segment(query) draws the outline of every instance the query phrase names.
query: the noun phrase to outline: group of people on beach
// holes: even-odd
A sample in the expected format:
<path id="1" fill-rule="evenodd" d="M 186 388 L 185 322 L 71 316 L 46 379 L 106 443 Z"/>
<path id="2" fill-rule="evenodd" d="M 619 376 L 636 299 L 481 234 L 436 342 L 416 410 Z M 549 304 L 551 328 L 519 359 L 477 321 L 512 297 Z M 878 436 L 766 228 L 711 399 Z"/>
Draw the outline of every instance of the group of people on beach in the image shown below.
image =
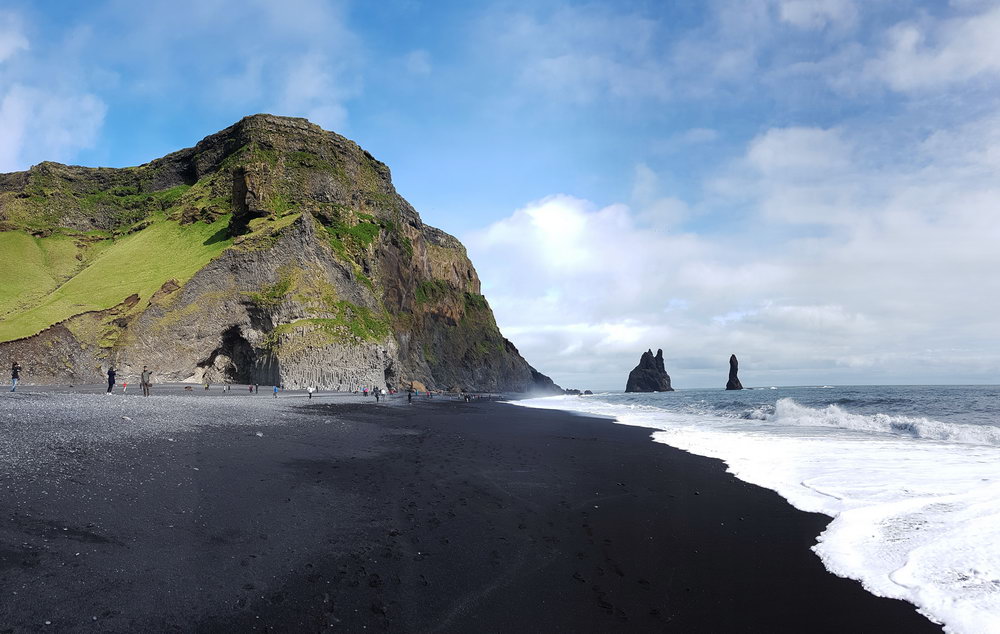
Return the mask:
<path id="1" fill-rule="evenodd" d="M 140 376 L 140 385 L 144 397 L 150 396 L 150 390 L 152 383 L 152 372 L 147 366 L 143 366 Z M 107 391 L 109 395 L 113 393 L 113 389 L 116 385 L 117 371 L 114 366 L 110 366 L 107 372 L 107 378 L 108 382 Z M 127 391 L 128 382 L 123 382 L 123 393 Z"/>
<path id="2" fill-rule="evenodd" d="M 140 385 L 144 397 L 149 397 L 151 388 L 153 372 L 144 364 L 140 377 Z M 370 391 L 368 387 L 363 388 L 362 393 L 366 397 L 371 393 L 377 402 L 388 394 L 395 394 L 396 390 L 388 390 L 373 385 Z M 22 367 L 17 361 L 13 361 L 11 368 L 11 392 L 15 392 L 22 372 Z M 107 394 L 112 394 L 117 382 L 117 369 L 112 365 L 107 371 Z M 319 390 L 311 386 L 305 389 L 310 400 L 314 393 Z M 257 393 L 260 385 L 252 384 L 247 387 L 251 394 Z M 411 388 L 407 393 L 407 402 L 412 403 L 414 392 Z M 273 398 L 278 398 L 279 388 L 276 384 L 273 388 Z M 123 393 L 127 391 L 128 383 L 123 381 L 122 386 Z M 210 383 L 206 381 L 204 389 L 209 390 Z M 222 390 L 229 391 L 230 387 L 227 383 Z M 429 390 L 426 395 L 430 397 Z M 284 389 L 283 384 L 280 389 Z"/>

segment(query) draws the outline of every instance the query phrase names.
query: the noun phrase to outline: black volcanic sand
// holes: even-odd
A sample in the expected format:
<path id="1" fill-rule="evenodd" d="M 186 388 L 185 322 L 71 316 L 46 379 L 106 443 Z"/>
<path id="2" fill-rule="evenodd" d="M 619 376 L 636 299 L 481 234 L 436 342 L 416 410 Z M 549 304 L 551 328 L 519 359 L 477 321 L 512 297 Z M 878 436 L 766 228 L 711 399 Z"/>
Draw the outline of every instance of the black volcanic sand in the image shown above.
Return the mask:
<path id="1" fill-rule="evenodd" d="M 0 631 L 163 632 L 311 632 L 319 630 L 417 632 L 940 632 L 906 603 L 873 597 L 856 582 L 829 575 L 809 548 L 830 519 L 796 511 L 774 493 L 740 482 L 724 472 L 724 464 L 649 441 L 649 430 L 617 425 L 605 420 L 486 402 L 311 403 L 302 398 L 270 399 L 243 396 L 231 406 L 231 425 L 215 410 L 205 423 L 113 441 L 84 442 L 85 435 L 38 435 L 37 455 L 4 469 L 0 489 Z M 90 421 L 53 421 L 52 395 L 0 399 L 0 422 L 10 434 L 37 425 L 80 430 Z M 138 411 L 163 410 L 210 399 L 153 396 Z M 135 414 L 129 422 L 109 415 L 106 425 L 156 426 L 156 416 Z M 38 420 L 24 420 L 24 410 L 37 398 Z M 281 419 L 280 424 L 256 425 L 250 416 Z M 100 396 L 88 396 L 87 406 L 101 407 Z"/>

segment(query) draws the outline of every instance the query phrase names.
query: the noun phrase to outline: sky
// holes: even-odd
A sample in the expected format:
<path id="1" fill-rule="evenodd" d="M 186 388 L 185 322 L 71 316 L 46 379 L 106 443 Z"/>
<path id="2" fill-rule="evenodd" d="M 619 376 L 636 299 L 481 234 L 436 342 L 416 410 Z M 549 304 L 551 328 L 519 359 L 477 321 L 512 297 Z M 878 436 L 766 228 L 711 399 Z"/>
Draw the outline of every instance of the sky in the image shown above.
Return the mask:
<path id="1" fill-rule="evenodd" d="M 725 386 L 730 353 L 739 356 L 743 385 L 1000 383 L 1000 1 L 814 0 L 417 1 L 223 0 L 44 2 L 5 0 L 0 5 L 0 172 L 24 169 L 43 160 L 116 167 L 140 164 L 186 146 L 256 111 L 303 117 L 355 140 L 392 169 L 395 186 L 428 223 L 458 236 L 467 246 L 502 330 L 531 364 L 566 388 L 621 389 L 643 350 L 662 348 L 675 388 Z"/>

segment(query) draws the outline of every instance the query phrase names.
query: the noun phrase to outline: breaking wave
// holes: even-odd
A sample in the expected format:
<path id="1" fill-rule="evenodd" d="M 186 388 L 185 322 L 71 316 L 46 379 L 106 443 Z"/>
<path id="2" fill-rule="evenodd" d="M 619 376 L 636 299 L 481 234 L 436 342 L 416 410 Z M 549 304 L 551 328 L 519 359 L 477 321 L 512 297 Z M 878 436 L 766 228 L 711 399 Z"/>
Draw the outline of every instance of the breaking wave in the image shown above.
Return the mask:
<path id="1" fill-rule="evenodd" d="M 832 427 L 863 432 L 900 434 L 912 437 L 951 442 L 1000 446 L 1000 427 L 942 422 L 926 418 L 878 413 L 872 415 L 849 413 L 836 404 L 829 405 L 824 408 L 814 408 L 801 405 L 790 398 L 781 398 L 773 405 L 773 413 L 767 413 L 768 405 L 747 413 L 745 417 L 779 425 L 817 427 Z"/>

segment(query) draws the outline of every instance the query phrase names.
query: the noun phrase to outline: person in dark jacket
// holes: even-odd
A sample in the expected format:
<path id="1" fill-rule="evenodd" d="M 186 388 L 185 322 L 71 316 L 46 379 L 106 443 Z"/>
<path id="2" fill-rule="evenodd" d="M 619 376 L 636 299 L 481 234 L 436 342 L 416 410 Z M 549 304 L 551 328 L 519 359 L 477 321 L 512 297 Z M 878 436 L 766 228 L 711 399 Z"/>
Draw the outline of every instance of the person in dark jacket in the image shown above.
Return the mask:
<path id="1" fill-rule="evenodd" d="M 21 365 L 17 362 L 15 360 L 12 364 L 11 375 L 12 386 L 10 391 L 15 393 L 17 384 L 20 378 Z"/>
<path id="2" fill-rule="evenodd" d="M 116 383 L 116 371 L 114 367 L 110 367 L 107 372 L 108 384 L 107 394 L 111 394 Z"/>
<path id="3" fill-rule="evenodd" d="M 148 370 L 147 366 L 143 366 L 142 372 L 140 377 L 142 389 L 144 397 L 148 397 L 150 393 L 150 389 L 152 384 L 152 371 Z"/>

